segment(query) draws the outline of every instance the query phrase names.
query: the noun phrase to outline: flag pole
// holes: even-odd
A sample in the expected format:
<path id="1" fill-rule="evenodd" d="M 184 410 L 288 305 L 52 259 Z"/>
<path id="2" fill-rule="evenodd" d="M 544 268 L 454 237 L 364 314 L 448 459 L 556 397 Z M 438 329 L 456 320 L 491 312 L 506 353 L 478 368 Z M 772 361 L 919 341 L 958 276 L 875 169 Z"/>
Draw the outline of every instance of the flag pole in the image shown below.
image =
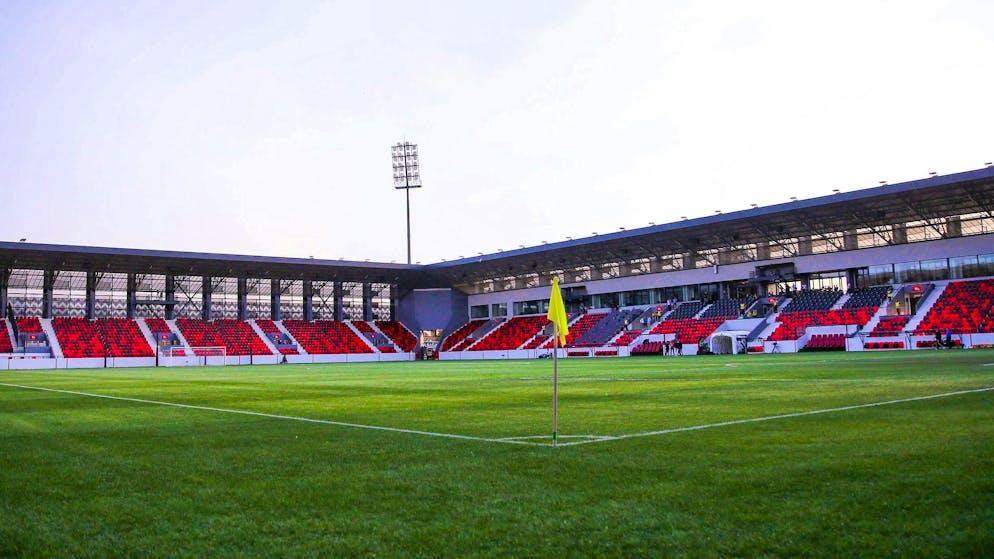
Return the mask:
<path id="1" fill-rule="evenodd" d="M 568 321 L 559 285 L 558 277 L 553 276 L 552 281 L 552 286 L 547 317 L 554 326 L 553 331 L 554 342 L 553 347 L 553 425 L 552 447 L 558 446 L 558 350 L 561 344 L 565 344 L 569 332 Z"/>
<path id="2" fill-rule="evenodd" d="M 557 447 L 558 431 L 558 359 L 559 337 L 558 325 L 554 325 L 554 347 L 553 362 L 554 366 L 553 377 L 553 426 L 552 443 L 553 447 Z"/>

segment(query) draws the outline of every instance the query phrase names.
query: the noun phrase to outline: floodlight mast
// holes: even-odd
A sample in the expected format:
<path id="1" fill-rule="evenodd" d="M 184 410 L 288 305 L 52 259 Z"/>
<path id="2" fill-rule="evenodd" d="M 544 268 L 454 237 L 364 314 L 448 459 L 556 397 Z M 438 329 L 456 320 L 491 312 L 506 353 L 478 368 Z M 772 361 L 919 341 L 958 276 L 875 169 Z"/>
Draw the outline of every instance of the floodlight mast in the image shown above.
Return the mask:
<path id="1" fill-rule="evenodd" d="M 407 263 L 411 264 L 412 260 L 411 255 L 410 200 L 410 188 L 421 188 L 418 148 L 417 144 L 410 143 L 405 141 L 392 146 L 392 153 L 393 173 L 395 189 L 404 189 L 406 193 L 407 246 Z"/>

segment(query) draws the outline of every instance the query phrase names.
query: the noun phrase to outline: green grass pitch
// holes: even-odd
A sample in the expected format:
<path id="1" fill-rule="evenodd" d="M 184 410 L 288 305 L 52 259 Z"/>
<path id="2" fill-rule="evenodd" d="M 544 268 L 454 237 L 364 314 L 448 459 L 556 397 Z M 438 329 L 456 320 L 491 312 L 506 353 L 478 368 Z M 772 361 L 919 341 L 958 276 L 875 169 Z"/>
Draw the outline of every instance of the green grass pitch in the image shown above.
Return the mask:
<path id="1" fill-rule="evenodd" d="M 551 448 L 552 362 L 545 360 L 0 372 L 0 557 L 582 557 L 751 556 L 900 557 L 991 556 L 994 552 L 994 382 L 994 350 L 561 360 L 560 374 L 560 448 Z"/>

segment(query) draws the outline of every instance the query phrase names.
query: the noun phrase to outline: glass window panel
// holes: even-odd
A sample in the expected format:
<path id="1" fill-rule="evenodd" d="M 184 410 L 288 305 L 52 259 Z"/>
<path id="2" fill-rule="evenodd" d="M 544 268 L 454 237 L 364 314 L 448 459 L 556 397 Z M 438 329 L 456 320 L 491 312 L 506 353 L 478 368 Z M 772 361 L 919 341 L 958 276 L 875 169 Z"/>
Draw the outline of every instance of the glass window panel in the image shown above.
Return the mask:
<path id="1" fill-rule="evenodd" d="M 970 277 L 977 275 L 978 265 L 978 261 L 977 256 L 971 256 L 967 257 L 955 257 L 949 259 L 950 279 L 958 279 Z"/>
<path id="2" fill-rule="evenodd" d="M 920 267 L 919 262 L 907 262 L 894 264 L 894 275 L 896 283 L 904 283 L 908 282 L 921 281 Z"/>
<path id="3" fill-rule="evenodd" d="M 931 281 L 949 279 L 949 274 L 948 263 L 946 259 L 933 259 L 935 260 L 920 261 L 921 275 L 921 279 L 924 281 Z"/>
<path id="4" fill-rule="evenodd" d="M 985 276 L 994 275 L 994 254 L 978 255 L 978 266 L 976 275 L 981 276 Z"/>
<path id="5" fill-rule="evenodd" d="M 489 309 L 488 305 L 476 305 L 470 307 L 470 317 L 476 319 L 481 318 L 485 318 L 489 317 Z"/>

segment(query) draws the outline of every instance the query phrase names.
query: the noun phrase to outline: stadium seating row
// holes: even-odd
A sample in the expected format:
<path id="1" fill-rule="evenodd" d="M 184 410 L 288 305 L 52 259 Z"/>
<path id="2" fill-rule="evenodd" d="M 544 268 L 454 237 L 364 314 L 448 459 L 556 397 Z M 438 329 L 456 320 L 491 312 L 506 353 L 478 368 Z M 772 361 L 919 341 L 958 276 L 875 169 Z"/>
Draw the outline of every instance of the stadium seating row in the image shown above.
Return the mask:
<path id="1" fill-rule="evenodd" d="M 904 349 L 904 341 L 874 341 L 872 342 L 868 342 L 864 344 L 864 348 L 869 350 L 888 349 Z"/>
<path id="2" fill-rule="evenodd" d="M 63 355 L 68 358 L 104 357 L 107 353 L 97 326 L 88 320 L 81 318 L 54 318 L 51 323 L 62 348 Z"/>
<path id="3" fill-rule="evenodd" d="M 104 340 L 110 357 L 154 357 L 154 352 L 135 321 L 121 318 L 98 319 L 104 326 Z"/>
<path id="4" fill-rule="evenodd" d="M 577 341 L 582 337 L 593 327 L 604 318 L 608 316 L 608 313 L 586 313 L 569 326 L 569 332 L 562 347 L 576 347 Z M 551 349 L 554 345 L 554 340 L 548 337 L 546 343 L 541 347 L 544 349 Z"/>
<path id="5" fill-rule="evenodd" d="M 666 319 L 657 324 L 650 332 L 650 334 L 674 334 L 676 340 L 684 344 L 697 344 L 703 339 L 711 335 L 728 318 L 720 317 L 697 319 L 692 318 L 680 319 Z"/>
<path id="6" fill-rule="evenodd" d="M 7 325 L 5 320 L 0 320 L 0 353 L 9 353 L 13 351 L 13 345 L 9 334 L 7 329 Z"/>
<path id="7" fill-rule="evenodd" d="M 692 301 L 688 302 L 683 302 L 678 304 L 675 310 L 674 310 L 665 317 L 672 320 L 692 318 L 700 312 L 704 307 L 705 303 L 701 301 Z"/>
<path id="8" fill-rule="evenodd" d="M 612 311 L 597 322 L 581 337 L 577 338 L 574 345 L 578 347 L 596 347 L 605 345 L 615 336 L 625 328 L 632 328 L 639 315 L 641 315 L 643 309 L 633 308 L 635 309 L 620 309 Z"/>
<path id="9" fill-rule="evenodd" d="M 403 352 L 412 352 L 417 347 L 418 341 L 417 337 L 400 322 L 395 320 L 387 321 L 379 320 L 375 322 L 376 327 L 392 341 Z"/>
<path id="10" fill-rule="evenodd" d="M 699 318 L 712 318 L 723 317 L 730 318 L 738 316 L 742 310 L 747 309 L 754 303 L 755 298 L 739 298 L 737 299 L 723 299 L 716 302 L 707 307 Z"/>
<path id="11" fill-rule="evenodd" d="M 52 326 L 65 357 L 70 358 L 129 357 L 152 357 L 154 354 L 151 347 L 133 320 L 121 318 L 104 318 L 92 320 L 76 317 L 57 317 L 52 320 Z"/>
<path id="12" fill-rule="evenodd" d="M 891 286 L 885 285 L 880 285 L 856 290 L 851 294 L 849 299 L 843 304 L 843 308 L 879 307 L 886 297 L 888 292 L 892 290 Z"/>
<path id="13" fill-rule="evenodd" d="M 643 343 L 633 347 L 630 352 L 633 355 L 639 355 L 656 354 L 660 353 L 663 347 L 663 342 L 657 341 L 645 341 Z"/>
<path id="14" fill-rule="evenodd" d="M 930 335 L 936 330 L 944 333 L 947 328 L 954 334 L 972 333 L 981 332 L 985 333 L 994 332 L 994 280 L 950 282 L 913 332 L 919 335 Z"/>
<path id="15" fill-rule="evenodd" d="M 440 351 L 455 351 L 456 346 L 462 345 L 472 333 L 486 323 L 487 319 L 473 319 L 446 337 L 442 342 L 440 347 Z"/>
<path id="16" fill-rule="evenodd" d="M 537 334 L 536 336 L 522 347 L 522 349 L 537 349 L 545 345 L 546 342 L 550 340 L 550 336 L 543 334 Z"/>
<path id="17" fill-rule="evenodd" d="M 21 317 L 17 319 L 18 332 L 23 333 L 43 333 L 43 329 L 39 317 Z"/>
<path id="18" fill-rule="evenodd" d="M 892 336 L 900 334 L 911 317 L 904 314 L 904 316 L 891 316 L 881 317 L 879 323 L 873 328 L 869 334 L 870 337 L 881 337 Z"/>
<path id="19" fill-rule="evenodd" d="M 781 310 L 795 313 L 802 311 L 828 311 L 836 304 L 843 294 L 841 291 L 832 289 L 824 290 L 803 290 L 793 295 L 791 301 Z"/>
<path id="20" fill-rule="evenodd" d="M 550 322 L 544 315 L 533 315 L 531 316 L 517 316 L 507 321 L 471 347 L 469 351 L 504 350 L 513 350 L 518 348 L 535 335 Z"/>
<path id="21" fill-rule="evenodd" d="M 156 317 L 144 318 L 145 322 L 150 331 L 154 334 L 167 334 L 171 332 L 170 328 L 164 319 Z"/>
<path id="22" fill-rule="evenodd" d="M 154 357 L 154 351 L 134 320 L 122 318 L 104 318 L 91 320 L 78 317 L 58 317 L 52 319 L 52 326 L 66 358 L 125 357 Z M 216 346 L 225 348 L 228 356 L 272 355 L 272 350 L 248 322 L 234 319 L 203 320 L 179 318 L 175 324 L 189 345 L 196 347 Z M 302 321 L 287 321 L 303 333 L 314 353 L 372 353 L 372 349 L 358 338 L 344 323 L 329 321 L 306 323 Z M 405 351 L 413 351 L 417 343 L 416 337 L 398 321 L 378 321 L 377 326 Z M 19 331 L 25 334 L 44 333 L 39 317 L 21 317 L 16 320 Z M 157 317 L 143 319 L 153 335 L 172 335 L 167 321 Z M 263 332 L 285 336 L 273 321 L 260 319 L 256 321 Z M 5 327 L 0 332 L 0 353 L 11 352 L 14 346 Z M 297 354 L 298 350 L 288 347 L 279 349 L 282 354 Z M 383 346 L 382 352 L 397 352 L 393 346 Z M 355 322 L 374 332 L 366 322 Z"/>
<path id="23" fill-rule="evenodd" d="M 377 335 L 376 331 L 370 326 L 367 322 L 359 320 L 353 320 L 352 323 L 360 333 L 364 335 L 368 339 L 373 342 L 375 342 Z"/>
<path id="24" fill-rule="evenodd" d="M 632 342 L 634 340 L 641 335 L 642 331 L 640 330 L 629 330 L 631 331 L 626 331 L 614 341 L 611 345 L 618 347 L 622 347 L 630 345 Z"/>
<path id="25" fill-rule="evenodd" d="M 299 320 L 287 320 L 282 323 L 290 333 L 309 354 L 338 354 L 373 353 L 373 349 L 356 335 L 344 322 L 321 320 L 310 322 Z"/>
<path id="26" fill-rule="evenodd" d="M 845 350 L 845 334 L 820 334 L 812 335 L 802 351 L 820 351 Z"/>
<path id="27" fill-rule="evenodd" d="M 275 322 L 269 319 L 257 319 L 256 323 L 262 331 L 277 343 L 277 347 L 280 353 L 284 355 L 295 355 L 299 354 L 298 348 L 294 347 L 281 346 L 281 344 L 289 344 L 291 343 L 287 336 L 279 329 Z"/>
<path id="28" fill-rule="evenodd" d="M 932 340 L 916 340 L 916 348 L 936 348 L 936 343 L 934 339 Z M 961 339 L 952 339 L 951 342 L 951 346 L 947 346 L 954 348 L 959 348 L 963 347 Z M 944 341 L 943 343 L 943 347 L 946 347 Z"/>
<path id="29" fill-rule="evenodd" d="M 854 325 L 854 329 L 861 329 L 872 317 L 876 313 L 877 307 L 864 307 L 860 308 L 846 308 L 830 310 L 821 309 L 798 311 L 786 311 L 779 314 L 777 320 L 780 324 L 769 337 L 769 341 L 776 341 L 795 340 L 803 336 L 808 327 L 827 326 Z"/>

